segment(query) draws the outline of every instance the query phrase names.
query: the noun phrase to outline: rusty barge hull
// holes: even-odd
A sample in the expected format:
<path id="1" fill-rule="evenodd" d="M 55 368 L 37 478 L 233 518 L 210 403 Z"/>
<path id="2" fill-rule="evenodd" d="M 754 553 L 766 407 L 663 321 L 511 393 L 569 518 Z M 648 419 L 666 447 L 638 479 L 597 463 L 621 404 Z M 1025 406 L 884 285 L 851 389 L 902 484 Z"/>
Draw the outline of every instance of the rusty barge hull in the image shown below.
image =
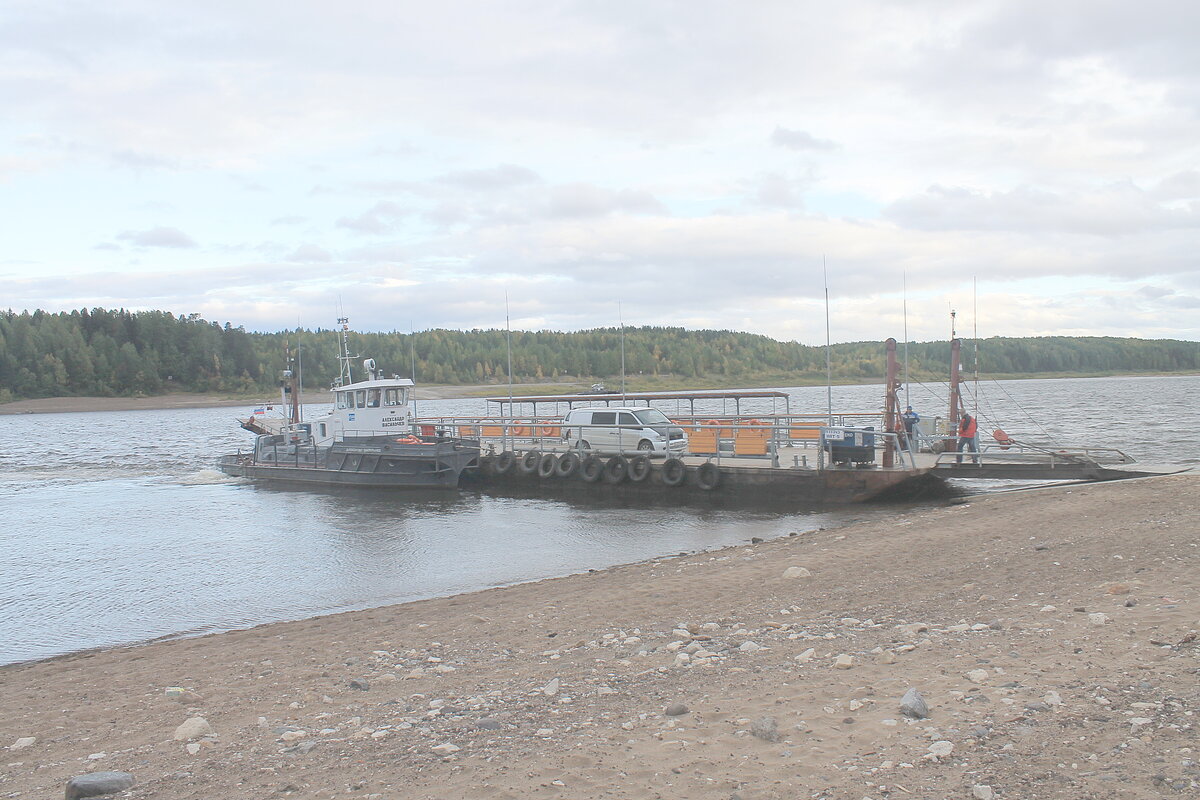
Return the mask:
<path id="1" fill-rule="evenodd" d="M 841 469 L 785 469 L 714 463 L 718 475 L 715 487 L 706 488 L 699 479 L 699 464 L 690 464 L 682 482 L 672 485 L 665 481 L 662 464 L 653 464 L 644 479 L 637 481 L 625 479 L 615 483 L 602 477 L 594 481 L 584 480 L 578 473 L 565 477 L 539 475 L 537 471 L 523 472 L 517 467 L 501 475 L 495 473 L 495 456 L 484 456 L 480 462 L 478 481 L 484 491 L 548 497 L 579 494 L 636 499 L 652 498 L 688 502 L 715 497 L 744 499 L 769 498 L 774 502 L 810 505 L 863 503 L 878 500 L 914 500 L 947 492 L 945 483 L 925 470 Z"/>

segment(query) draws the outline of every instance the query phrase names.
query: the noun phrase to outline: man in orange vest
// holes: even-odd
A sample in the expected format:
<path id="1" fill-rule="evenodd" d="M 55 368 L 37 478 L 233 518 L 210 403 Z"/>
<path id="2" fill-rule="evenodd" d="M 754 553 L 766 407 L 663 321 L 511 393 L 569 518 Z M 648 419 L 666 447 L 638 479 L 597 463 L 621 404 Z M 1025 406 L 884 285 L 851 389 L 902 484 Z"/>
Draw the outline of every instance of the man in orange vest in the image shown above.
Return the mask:
<path id="1" fill-rule="evenodd" d="M 976 439 L 977 431 L 977 423 L 976 419 L 964 412 L 960 420 L 958 431 L 959 440 L 957 450 L 958 454 L 956 462 L 961 465 L 963 449 L 968 449 L 974 453 L 973 458 L 974 463 L 979 464 L 978 448 Z"/>

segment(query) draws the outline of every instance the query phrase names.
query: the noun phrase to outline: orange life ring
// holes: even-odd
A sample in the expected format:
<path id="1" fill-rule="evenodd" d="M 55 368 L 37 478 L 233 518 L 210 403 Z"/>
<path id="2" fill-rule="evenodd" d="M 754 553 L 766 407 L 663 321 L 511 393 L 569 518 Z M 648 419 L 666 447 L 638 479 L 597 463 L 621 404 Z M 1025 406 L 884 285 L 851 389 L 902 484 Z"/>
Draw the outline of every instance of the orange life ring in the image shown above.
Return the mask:
<path id="1" fill-rule="evenodd" d="M 558 430 L 555 426 L 547 425 L 540 428 L 539 431 L 540 435 L 544 437 L 552 437 L 558 435 Z"/>
<path id="2" fill-rule="evenodd" d="M 399 437 L 395 438 L 395 442 L 402 444 L 420 444 L 424 442 L 421 439 L 411 434 L 404 437 Z"/>
<path id="3" fill-rule="evenodd" d="M 1000 445 L 1002 450 L 1008 450 L 1015 442 L 1004 430 L 997 428 L 999 429 L 994 430 L 992 436 Z"/>
<path id="4" fill-rule="evenodd" d="M 511 433 L 513 436 L 522 437 L 526 436 L 530 433 L 528 427 L 524 426 L 516 426 L 511 429 Z"/>

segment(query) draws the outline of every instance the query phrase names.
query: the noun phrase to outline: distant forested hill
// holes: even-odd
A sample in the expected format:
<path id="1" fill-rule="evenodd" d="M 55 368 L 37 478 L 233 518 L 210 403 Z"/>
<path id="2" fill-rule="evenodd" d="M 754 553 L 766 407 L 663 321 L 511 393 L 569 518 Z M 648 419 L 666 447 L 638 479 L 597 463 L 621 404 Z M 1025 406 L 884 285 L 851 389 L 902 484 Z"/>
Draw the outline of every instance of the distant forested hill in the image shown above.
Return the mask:
<path id="1" fill-rule="evenodd" d="M 250 333 L 234 326 L 164 312 L 93 309 L 61 313 L 0 311 L 0 402 L 29 397 L 154 395 L 172 391 L 256 393 L 276 386 L 285 342 L 301 349 L 306 388 L 324 388 L 337 374 L 338 335 L 332 330 Z M 663 327 L 625 328 L 625 364 L 631 384 L 672 386 L 793 385 L 825 382 L 826 350 L 748 333 Z M 1200 372 L 1200 343 L 1175 340 L 1146 340 L 1100 337 L 990 338 L 979 342 L 981 371 L 992 376 Z M 413 345 L 416 353 L 416 380 L 425 384 L 507 383 L 506 331 L 499 330 L 432 330 L 415 333 L 351 334 L 352 353 L 374 359 L 384 371 L 410 377 Z M 616 380 L 621 370 L 621 330 L 609 328 L 575 332 L 512 332 L 512 365 L 515 382 Z M 885 350 L 882 342 L 854 342 L 832 346 L 832 377 L 842 383 L 880 381 L 884 376 Z M 909 343 L 910 375 L 919 380 L 944 379 L 948 372 L 949 344 L 942 342 Z M 963 362 L 972 365 L 974 348 L 966 343 Z"/>

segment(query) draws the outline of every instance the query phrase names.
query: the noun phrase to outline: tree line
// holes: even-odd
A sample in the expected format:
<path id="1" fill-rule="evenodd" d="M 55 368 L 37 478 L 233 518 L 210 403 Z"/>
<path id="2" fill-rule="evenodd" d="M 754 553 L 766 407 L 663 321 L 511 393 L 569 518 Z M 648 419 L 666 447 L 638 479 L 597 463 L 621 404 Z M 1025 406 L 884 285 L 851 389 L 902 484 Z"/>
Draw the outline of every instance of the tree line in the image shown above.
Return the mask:
<path id="1" fill-rule="evenodd" d="M 51 396 L 149 396 L 175 391 L 245 394 L 267 391 L 277 385 L 285 345 L 299 354 L 306 389 L 324 388 L 338 375 L 339 332 L 326 329 L 258 333 L 203 319 L 197 314 L 176 316 L 168 312 L 96 309 L 65 312 L 0 312 L 0 401 Z M 742 332 L 647 326 L 566 332 L 511 331 L 511 368 L 513 382 L 618 380 L 621 372 L 638 381 L 672 380 L 692 386 L 741 384 L 800 385 L 826 381 L 826 349 Z M 1110 337 L 995 337 L 978 342 L 980 367 L 988 375 L 1163 373 L 1200 371 L 1200 343 L 1176 340 L 1146 340 Z M 414 333 L 350 333 L 351 354 L 372 357 L 382 370 L 426 384 L 506 384 L 509 372 L 509 332 L 502 330 L 434 330 Z M 885 346 L 881 341 L 833 344 L 829 354 L 833 379 L 841 383 L 879 381 L 885 376 Z M 945 340 L 908 344 L 909 370 L 913 380 L 944 380 L 948 372 L 949 344 Z M 969 341 L 963 347 L 963 363 L 974 363 L 974 349 Z"/>

